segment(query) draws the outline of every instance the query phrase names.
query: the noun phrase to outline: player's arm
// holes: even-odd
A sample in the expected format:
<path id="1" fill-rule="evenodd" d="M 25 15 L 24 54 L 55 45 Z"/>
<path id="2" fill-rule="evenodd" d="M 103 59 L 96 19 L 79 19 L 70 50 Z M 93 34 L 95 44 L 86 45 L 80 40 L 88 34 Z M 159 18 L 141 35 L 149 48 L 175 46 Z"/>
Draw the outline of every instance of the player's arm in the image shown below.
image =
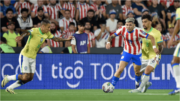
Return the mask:
<path id="1" fill-rule="evenodd" d="M 25 32 L 20 35 L 21 36 L 16 37 L 16 40 L 17 42 L 22 40 L 25 36 L 29 36 L 31 33 L 29 31 L 25 31 Z"/>
<path id="2" fill-rule="evenodd" d="M 113 38 L 117 37 L 116 36 L 115 34 L 111 34 L 113 35 L 109 36 L 108 41 L 106 44 L 106 49 L 110 49 L 110 44 Z"/>
<path id="3" fill-rule="evenodd" d="M 72 37 L 71 35 L 68 39 L 65 39 L 57 37 L 52 38 L 53 41 L 60 42 L 65 41 L 69 41 L 73 38 Z"/>
<path id="4" fill-rule="evenodd" d="M 159 54 L 159 50 L 156 48 L 155 39 L 152 35 L 148 35 L 147 39 L 150 39 L 152 43 L 154 51 L 156 54 Z"/>

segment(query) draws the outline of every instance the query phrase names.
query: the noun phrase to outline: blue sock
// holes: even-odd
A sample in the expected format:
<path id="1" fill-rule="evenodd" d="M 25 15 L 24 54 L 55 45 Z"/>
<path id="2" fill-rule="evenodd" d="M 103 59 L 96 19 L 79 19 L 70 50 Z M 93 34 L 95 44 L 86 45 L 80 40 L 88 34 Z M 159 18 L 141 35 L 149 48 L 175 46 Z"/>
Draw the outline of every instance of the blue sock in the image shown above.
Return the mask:
<path id="1" fill-rule="evenodd" d="M 16 80 L 18 80 L 18 75 L 20 74 L 16 74 Z"/>
<path id="2" fill-rule="evenodd" d="M 20 80 L 19 79 L 19 84 L 23 85 L 24 83 Z"/>
<path id="3" fill-rule="evenodd" d="M 112 84 L 114 87 L 119 80 L 119 78 L 114 76 L 113 75 Z"/>
<path id="4" fill-rule="evenodd" d="M 135 78 L 136 84 L 140 82 L 141 78 L 141 76 L 136 76 L 135 74 Z"/>

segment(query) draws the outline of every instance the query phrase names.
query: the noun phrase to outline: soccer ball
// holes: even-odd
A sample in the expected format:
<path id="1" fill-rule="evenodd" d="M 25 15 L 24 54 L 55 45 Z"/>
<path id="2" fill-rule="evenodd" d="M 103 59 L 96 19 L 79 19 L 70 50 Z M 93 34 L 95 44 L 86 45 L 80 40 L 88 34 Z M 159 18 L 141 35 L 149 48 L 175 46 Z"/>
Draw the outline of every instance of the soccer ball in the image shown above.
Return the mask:
<path id="1" fill-rule="evenodd" d="M 102 90 L 106 93 L 112 93 L 114 89 L 114 86 L 109 82 L 105 82 L 102 86 Z"/>

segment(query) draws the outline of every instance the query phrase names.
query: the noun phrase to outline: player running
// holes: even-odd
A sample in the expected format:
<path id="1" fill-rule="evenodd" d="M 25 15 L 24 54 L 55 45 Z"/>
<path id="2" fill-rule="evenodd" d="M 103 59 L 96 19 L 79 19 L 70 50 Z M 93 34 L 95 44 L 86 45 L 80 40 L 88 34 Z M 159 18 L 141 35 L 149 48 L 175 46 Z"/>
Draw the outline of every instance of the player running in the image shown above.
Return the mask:
<path id="1" fill-rule="evenodd" d="M 153 45 L 151 41 L 151 40 L 143 38 L 142 45 L 142 63 L 140 73 L 141 71 L 140 75 L 141 74 L 140 76 L 135 75 L 135 78 L 136 84 L 137 89 L 135 89 L 128 92 L 135 93 L 146 92 L 147 89 L 151 84 L 152 86 L 151 82 L 148 82 L 150 78 L 149 76 L 151 72 L 153 72 L 156 67 L 158 64 L 160 60 L 161 55 L 160 54 L 162 52 L 163 48 L 163 42 L 162 37 L 160 31 L 157 30 L 151 26 L 152 22 L 152 18 L 148 13 L 147 15 L 143 15 L 142 17 L 142 21 L 144 29 L 144 31 L 155 38 L 155 44 L 157 45 L 153 46 Z M 158 54 L 154 52 L 153 48 L 155 48 L 159 49 L 159 54 Z M 144 75 L 142 77 L 142 81 L 140 86 L 138 88 L 137 86 L 138 86 L 140 81 L 141 81 L 141 76 L 144 71 Z M 145 87 L 144 89 L 142 88 Z"/>
<path id="2" fill-rule="evenodd" d="M 134 21 L 135 23 L 135 19 L 133 18 L 128 18 L 127 17 L 125 26 L 123 26 L 117 30 L 114 34 L 110 36 L 106 45 L 106 49 L 110 49 L 110 43 L 113 38 L 119 35 L 122 35 L 124 38 L 124 42 L 125 46 L 121 58 L 119 65 L 119 68 L 114 75 L 112 81 L 112 85 L 115 87 L 116 84 L 119 80 L 120 75 L 123 71 L 126 66 L 127 66 L 129 61 L 132 59 L 133 64 L 135 73 L 135 75 L 140 76 L 139 72 L 141 67 L 141 56 L 142 52 L 141 47 L 142 38 L 150 39 L 153 44 L 153 49 L 156 54 L 160 53 L 156 47 L 155 40 L 153 36 L 136 27 L 135 26 Z"/>
<path id="3" fill-rule="evenodd" d="M 23 38 L 24 37 L 29 35 L 28 41 L 27 42 L 25 46 L 22 50 L 19 57 L 19 64 L 21 69 L 21 73 L 23 73 L 24 74 L 19 74 L 8 76 L 10 75 L 6 75 L 2 81 L 1 84 L 2 88 L 3 87 L 10 81 L 13 80 L 17 80 L 17 81 L 6 88 L 5 91 L 11 93 L 11 94 L 15 94 L 14 90 L 13 89 L 18 87 L 32 80 L 36 69 L 36 56 L 39 49 L 41 45 L 45 40 L 46 39 L 51 39 L 58 42 L 64 41 L 68 41 L 71 40 L 72 37 L 67 38 L 69 39 L 64 39 L 56 37 L 53 36 L 50 32 L 50 22 L 48 20 L 44 20 L 41 22 L 41 26 L 38 28 L 33 28 L 25 33 L 24 33 L 20 36 L 15 39 L 18 40 L 22 40 Z M 22 65 L 21 63 L 21 59 L 23 59 Z"/>
<path id="4" fill-rule="evenodd" d="M 171 62 L 174 74 L 174 76 L 176 83 L 176 87 L 173 91 L 169 93 L 169 95 L 173 95 L 179 93 L 180 93 L 180 65 L 179 67 L 180 59 L 180 44 L 179 42 L 174 52 L 174 53 L 173 57 L 174 55 L 172 62 Z M 169 43 L 168 44 L 168 48 L 170 48 L 171 44 L 172 46 L 173 40 L 175 36 L 180 30 L 180 9 L 179 7 L 176 11 L 176 23 L 173 34 L 171 38 Z"/>

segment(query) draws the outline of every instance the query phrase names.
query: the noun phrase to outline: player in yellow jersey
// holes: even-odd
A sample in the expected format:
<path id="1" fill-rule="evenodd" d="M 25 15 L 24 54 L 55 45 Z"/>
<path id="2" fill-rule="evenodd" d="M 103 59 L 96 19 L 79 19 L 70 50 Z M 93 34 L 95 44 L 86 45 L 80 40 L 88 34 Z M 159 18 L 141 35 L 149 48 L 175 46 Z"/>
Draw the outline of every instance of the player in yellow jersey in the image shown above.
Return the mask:
<path id="1" fill-rule="evenodd" d="M 180 44 L 179 42 L 174 52 L 173 59 L 171 62 L 172 67 L 174 72 L 174 76 L 176 83 L 176 87 L 173 91 L 169 93 L 169 95 L 173 95 L 179 93 L 180 93 L 180 65 L 179 67 L 180 59 Z M 176 11 L 176 23 L 173 34 L 171 38 L 169 43 L 168 44 L 168 48 L 170 48 L 171 44 L 172 46 L 173 40 L 176 35 L 180 30 L 180 6 Z"/>
<path id="2" fill-rule="evenodd" d="M 41 26 L 38 28 L 33 28 L 25 33 L 24 32 L 21 36 L 17 37 L 17 40 L 22 40 L 23 38 L 24 37 L 29 35 L 28 41 L 27 42 L 25 46 L 22 50 L 19 57 L 19 64 L 21 69 L 21 73 L 23 73 L 24 74 L 19 74 L 8 76 L 10 75 L 6 75 L 2 81 L 1 84 L 2 88 L 3 87 L 10 81 L 13 80 L 17 80 L 16 82 L 7 87 L 5 91 L 6 91 L 12 94 L 16 94 L 15 93 L 13 89 L 18 87 L 32 80 L 36 69 L 36 59 L 37 53 L 41 46 L 45 40 L 46 39 L 51 39 L 58 42 L 63 41 L 67 41 L 71 40 L 72 37 L 67 38 L 69 39 L 64 39 L 56 37 L 53 36 L 50 32 L 50 22 L 48 20 L 44 20 L 41 22 Z M 23 61 L 21 64 L 21 57 Z"/>
<path id="3" fill-rule="evenodd" d="M 152 84 L 149 82 L 150 76 L 149 78 L 150 73 L 154 71 L 154 70 L 158 64 L 160 60 L 160 55 L 163 49 L 163 40 L 160 32 L 151 26 L 152 22 L 152 18 L 148 13 L 147 15 L 143 15 L 142 17 L 142 21 L 144 29 L 144 31 L 150 35 L 152 35 L 155 39 L 156 44 L 157 45 L 153 46 L 151 41 L 148 39 L 143 38 L 142 41 L 142 63 L 140 73 L 142 76 L 143 73 L 142 79 L 141 76 L 137 76 L 135 76 L 136 84 L 137 85 L 139 85 L 140 80 L 141 81 L 141 85 L 135 89 L 128 92 L 135 93 L 137 93 L 146 92 L 147 88 Z M 156 54 L 153 49 L 156 48 L 158 49 L 160 54 Z"/>

